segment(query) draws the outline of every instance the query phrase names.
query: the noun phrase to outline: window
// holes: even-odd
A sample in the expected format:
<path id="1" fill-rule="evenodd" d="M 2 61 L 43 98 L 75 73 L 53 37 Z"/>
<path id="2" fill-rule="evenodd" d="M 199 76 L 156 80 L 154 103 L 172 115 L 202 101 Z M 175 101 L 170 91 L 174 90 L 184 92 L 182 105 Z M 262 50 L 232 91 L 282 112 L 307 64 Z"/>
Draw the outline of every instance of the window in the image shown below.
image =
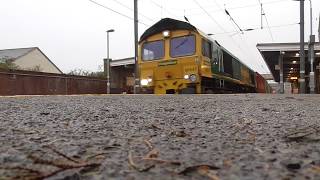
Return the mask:
<path id="1" fill-rule="evenodd" d="M 160 41 L 147 42 L 143 44 L 142 57 L 142 59 L 148 61 L 153 60 L 160 59 L 164 57 L 164 41 L 160 40 Z"/>
<path id="2" fill-rule="evenodd" d="M 208 41 L 204 39 L 202 39 L 202 52 L 203 56 L 205 56 L 211 59 L 212 57 L 212 46 L 211 42 Z"/>
<path id="3" fill-rule="evenodd" d="M 175 57 L 193 55 L 195 52 L 195 37 L 194 35 L 191 35 L 187 36 L 179 37 L 171 39 L 170 44 L 170 53 L 171 57 Z"/>

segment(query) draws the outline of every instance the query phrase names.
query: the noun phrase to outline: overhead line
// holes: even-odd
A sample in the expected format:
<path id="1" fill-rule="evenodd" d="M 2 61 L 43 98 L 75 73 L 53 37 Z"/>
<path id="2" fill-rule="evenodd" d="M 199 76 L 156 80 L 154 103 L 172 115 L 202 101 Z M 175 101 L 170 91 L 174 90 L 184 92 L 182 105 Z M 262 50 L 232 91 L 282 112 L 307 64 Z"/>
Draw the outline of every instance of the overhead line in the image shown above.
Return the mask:
<path id="1" fill-rule="evenodd" d="M 212 16 L 204 9 L 206 8 L 203 8 L 199 2 L 196 1 L 198 0 L 194 0 L 194 1 L 208 16 L 223 30 L 223 32 L 227 32 L 226 31 Z M 231 35 L 228 35 L 231 39 L 237 46 L 243 54 L 247 54 L 243 52 L 245 51 L 241 48 L 241 47 Z M 219 3 L 218 5 L 216 1 L 214 1 L 216 5 L 220 8 Z"/>
<path id="2" fill-rule="evenodd" d="M 133 11 L 135 10 L 130 7 L 124 4 L 117 0 L 113 0 L 113 1 L 122 6 L 131 11 Z M 141 13 L 137 13 L 146 19 L 148 19 L 148 20 L 153 22 L 154 20 L 148 17 Z"/>
<path id="3" fill-rule="evenodd" d="M 274 41 L 274 39 L 273 35 L 271 31 L 271 29 L 269 25 L 268 19 L 267 18 L 265 14 L 264 18 L 265 17 L 266 22 L 270 36 L 271 36 L 272 41 Z"/>
<path id="4" fill-rule="evenodd" d="M 250 55 L 243 49 L 242 48 L 233 37 L 234 36 L 228 35 L 236 45 L 239 49 L 243 55 L 249 57 Z M 239 28 L 240 32 L 244 32 L 243 31 L 234 20 L 226 9 L 225 10 L 226 14 L 229 16 L 234 23 L 233 25 L 232 23 L 233 27 L 235 23 L 235 25 Z M 216 0 L 212 1 L 215 3 L 218 8 L 222 9 L 218 3 L 217 4 Z M 241 41 L 244 41 L 241 36 L 239 37 L 243 40 Z M 247 45 L 246 41 L 245 42 Z"/>
<path id="5" fill-rule="evenodd" d="M 115 10 L 104 5 L 97 2 L 93 0 L 87 0 L 99 6 L 109 10 L 110 11 L 114 12 L 115 13 L 131 20 L 133 20 L 135 19 L 131 17 Z M 140 21 L 137 22 L 141 24 L 142 24 L 148 27 L 149 26 L 151 26 Z"/>
<path id="6" fill-rule="evenodd" d="M 230 14 L 226 8 L 225 11 L 225 12 L 230 18 L 237 27 L 242 34 L 243 32 L 243 31 L 240 27 L 235 21 Z"/>
<path id="7" fill-rule="evenodd" d="M 179 17 L 178 16 L 174 14 L 167 9 L 165 8 L 161 5 L 157 3 L 153 0 L 150 0 L 150 2 L 158 7 L 163 10 L 164 10 L 170 14 L 175 17 Z"/>
<path id="8" fill-rule="evenodd" d="M 243 54 L 244 56 L 245 54 L 246 58 L 253 58 L 252 54 L 248 52 L 247 51 L 249 50 L 249 46 L 247 42 L 241 35 L 239 36 L 241 40 L 246 47 L 246 51 L 237 43 L 233 37 L 229 35 L 236 44 L 240 50 Z M 236 29 L 238 28 L 240 33 L 242 33 L 243 35 L 244 30 L 240 28 L 240 27 L 233 18 L 230 14 L 226 8 L 224 10 L 227 16 L 231 18 L 229 19 L 233 22 L 232 24 Z M 213 1 L 216 5 L 216 6 L 222 10 L 223 10 L 220 6 L 216 1 L 217 0 L 213 0 Z M 254 30 L 252 29 L 245 29 L 249 31 Z M 260 66 L 259 65 L 258 62 L 254 63 L 259 66 L 256 67 Z"/>
<path id="9" fill-rule="evenodd" d="M 300 23 L 290 23 L 292 24 L 278 25 L 274 26 L 270 26 L 268 27 L 273 28 L 284 27 L 293 25 L 297 25 Z"/>
<path id="10" fill-rule="evenodd" d="M 229 7 L 229 10 L 239 9 L 251 7 L 261 6 L 256 4 L 252 4 L 250 5 L 241 6 L 233 7 Z M 289 0 L 279 0 L 275 1 L 265 2 L 264 5 L 269 4 L 279 3 L 282 2 L 287 1 L 291 1 Z M 220 10 L 209 11 L 210 13 L 214 13 L 223 11 L 223 9 L 218 9 Z M 191 9 L 184 9 L 187 10 L 194 10 L 199 8 L 193 8 Z M 196 15 L 200 13 L 198 13 L 192 13 L 189 15 Z M 183 10 L 181 9 L 180 9 L 181 11 Z M 216 7 L 215 5 L 214 7 Z"/>
<path id="11" fill-rule="evenodd" d="M 161 9 L 161 19 L 162 17 L 162 10 L 164 9 L 163 6 L 157 3 L 152 0 L 150 0 L 150 2 Z"/>
<path id="12" fill-rule="evenodd" d="M 241 6 L 231 8 L 228 8 L 232 10 L 233 9 L 239 9 L 243 8 L 252 7 L 258 6 L 260 5 L 252 4 L 253 5 Z M 264 2 L 264 4 L 271 4 L 278 3 L 286 1 L 291 1 L 289 0 L 275 0 L 277 1 Z"/>
<path id="13" fill-rule="evenodd" d="M 286 27 L 294 25 L 298 25 L 300 23 L 293 23 L 289 24 L 279 25 L 272 26 L 268 26 L 270 29 L 284 27 Z M 253 30 L 259 29 L 261 28 L 256 28 Z"/>
<path id="14" fill-rule="evenodd" d="M 268 20 L 266 14 L 262 5 L 263 5 L 261 1 L 262 0 L 258 0 L 259 4 L 260 5 L 261 5 L 262 10 L 263 14 L 260 15 L 265 17 L 265 18 L 268 29 L 268 31 L 271 37 L 272 41 L 274 41 L 274 38 L 270 28 Z"/>
<path id="15" fill-rule="evenodd" d="M 271 29 L 275 28 L 286 27 L 294 25 L 298 25 L 300 23 L 290 23 L 292 24 L 287 24 L 272 26 L 270 26 Z M 221 33 L 216 33 L 211 35 L 222 35 L 231 33 L 235 33 L 239 31 L 227 31 L 229 32 Z M 255 28 L 249 28 L 253 31 L 254 30 L 258 30 L 262 28 L 257 28 L 259 27 Z"/>
<path id="16" fill-rule="evenodd" d="M 223 30 L 223 32 L 227 32 L 226 31 L 212 16 L 207 12 L 209 11 L 204 10 L 206 9 L 202 7 L 200 3 L 195 0 L 194 1 L 208 16 Z M 248 57 L 248 55 L 241 47 L 231 35 L 228 35 L 228 36 L 236 45 L 239 49 L 243 55 L 247 55 Z M 214 3 L 221 9 L 222 9 L 216 1 L 214 0 Z"/>
<path id="17" fill-rule="evenodd" d="M 193 0 L 208 16 L 209 18 L 210 16 L 210 19 L 216 23 L 219 27 L 222 31 L 223 29 L 223 32 L 227 32 L 226 31 L 213 17 L 209 14 L 207 10 L 205 10 L 197 0 Z"/>

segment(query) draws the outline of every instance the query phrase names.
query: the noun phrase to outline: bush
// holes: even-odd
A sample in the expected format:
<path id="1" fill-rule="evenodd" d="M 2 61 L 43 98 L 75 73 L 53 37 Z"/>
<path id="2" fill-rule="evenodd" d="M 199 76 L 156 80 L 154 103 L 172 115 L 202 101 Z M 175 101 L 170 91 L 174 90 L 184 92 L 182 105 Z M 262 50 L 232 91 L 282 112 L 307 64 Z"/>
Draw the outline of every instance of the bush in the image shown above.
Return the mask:
<path id="1" fill-rule="evenodd" d="M 11 62 L 13 61 L 6 59 L 0 59 L 0 69 L 11 70 L 16 70 L 20 69 L 19 66 L 18 66 Z"/>
<path id="2" fill-rule="evenodd" d="M 75 69 L 73 70 L 72 70 L 68 73 L 66 74 L 70 75 L 83 76 L 91 77 L 95 77 L 104 78 L 105 77 L 104 72 L 101 71 L 93 72 L 87 70 L 79 69 Z"/>

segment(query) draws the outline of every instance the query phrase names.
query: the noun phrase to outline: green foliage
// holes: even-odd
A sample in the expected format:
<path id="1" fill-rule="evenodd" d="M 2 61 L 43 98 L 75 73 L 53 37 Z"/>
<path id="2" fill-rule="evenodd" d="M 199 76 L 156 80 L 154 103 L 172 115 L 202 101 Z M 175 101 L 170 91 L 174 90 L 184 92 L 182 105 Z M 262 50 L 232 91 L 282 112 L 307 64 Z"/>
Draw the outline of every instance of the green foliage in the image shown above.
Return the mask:
<path id="1" fill-rule="evenodd" d="M 35 66 L 31 68 L 22 68 L 12 62 L 12 60 L 8 59 L 3 59 L 5 58 L 1 59 L 0 60 L 0 69 L 11 70 L 22 70 L 31 71 L 40 72 L 42 70 L 40 66 L 38 65 Z"/>
<path id="2" fill-rule="evenodd" d="M 16 70 L 20 69 L 19 66 L 18 66 L 13 63 L 12 62 L 12 61 L 5 59 L 0 59 L 0 69 L 11 70 Z"/>
<path id="3" fill-rule="evenodd" d="M 87 70 L 79 69 L 76 69 L 72 70 L 68 73 L 66 74 L 70 75 L 85 76 L 89 77 L 93 77 L 104 78 L 105 76 L 103 71 L 92 72 Z"/>
<path id="4" fill-rule="evenodd" d="M 12 62 L 12 60 L 3 58 L 1 59 L 0 60 L 0 69 L 11 70 L 21 70 L 32 71 L 39 72 L 43 69 L 39 66 L 41 65 L 37 65 L 31 68 L 22 68 Z"/>

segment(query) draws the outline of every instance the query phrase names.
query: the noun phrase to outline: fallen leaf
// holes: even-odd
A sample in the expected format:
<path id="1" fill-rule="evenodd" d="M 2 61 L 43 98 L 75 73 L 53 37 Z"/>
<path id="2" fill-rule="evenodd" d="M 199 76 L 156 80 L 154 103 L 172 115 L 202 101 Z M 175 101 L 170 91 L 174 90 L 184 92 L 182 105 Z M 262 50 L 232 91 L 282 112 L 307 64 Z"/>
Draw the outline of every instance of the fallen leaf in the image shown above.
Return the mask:
<path id="1" fill-rule="evenodd" d="M 158 126 L 160 125 L 157 125 L 153 123 L 152 125 L 151 123 L 151 128 L 160 130 L 162 129 Z"/>
<path id="2" fill-rule="evenodd" d="M 150 151 L 144 158 L 157 158 L 159 154 L 159 150 L 158 149 L 154 149 Z"/>
<path id="3" fill-rule="evenodd" d="M 212 171 L 208 166 L 203 166 L 199 167 L 197 171 L 200 175 L 206 176 L 210 179 L 213 180 L 219 180 L 220 178 L 213 172 Z"/>
<path id="4" fill-rule="evenodd" d="M 221 168 L 215 166 L 209 165 L 194 165 L 196 166 L 191 166 L 186 168 L 178 173 L 179 174 L 181 174 L 186 175 L 186 174 L 191 172 L 198 171 L 199 169 L 203 171 L 206 169 L 209 170 L 217 170 Z"/>
<path id="5" fill-rule="evenodd" d="M 311 169 L 312 172 L 316 173 L 320 173 L 320 166 L 312 166 Z"/>
<path id="6" fill-rule="evenodd" d="M 143 158 L 143 160 L 154 161 L 155 162 L 164 163 L 176 165 L 180 165 L 183 164 L 179 161 L 176 161 L 166 160 L 154 158 Z"/>
<path id="7" fill-rule="evenodd" d="M 131 150 L 128 155 L 128 162 L 131 167 L 136 170 L 140 172 L 144 172 L 150 170 L 152 168 L 156 166 L 153 164 L 147 167 L 143 168 L 138 167 L 134 162 L 133 159 Z"/>
<path id="8" fill-rule="evenodd" d="M 182 130 L 178 130 L 180 131 L 175 131 L 171 132 L 171 134 L 177 137 L 185 137 L 190 135 L 184 132 L 186 131 Z"/>
<path id="9" fill-rule="evenodd" d="M 148 140 L 144 140 L 144 142 L 148 147 L 151 151 L 153 148 L 153 147 L 150 141 Z"/>

